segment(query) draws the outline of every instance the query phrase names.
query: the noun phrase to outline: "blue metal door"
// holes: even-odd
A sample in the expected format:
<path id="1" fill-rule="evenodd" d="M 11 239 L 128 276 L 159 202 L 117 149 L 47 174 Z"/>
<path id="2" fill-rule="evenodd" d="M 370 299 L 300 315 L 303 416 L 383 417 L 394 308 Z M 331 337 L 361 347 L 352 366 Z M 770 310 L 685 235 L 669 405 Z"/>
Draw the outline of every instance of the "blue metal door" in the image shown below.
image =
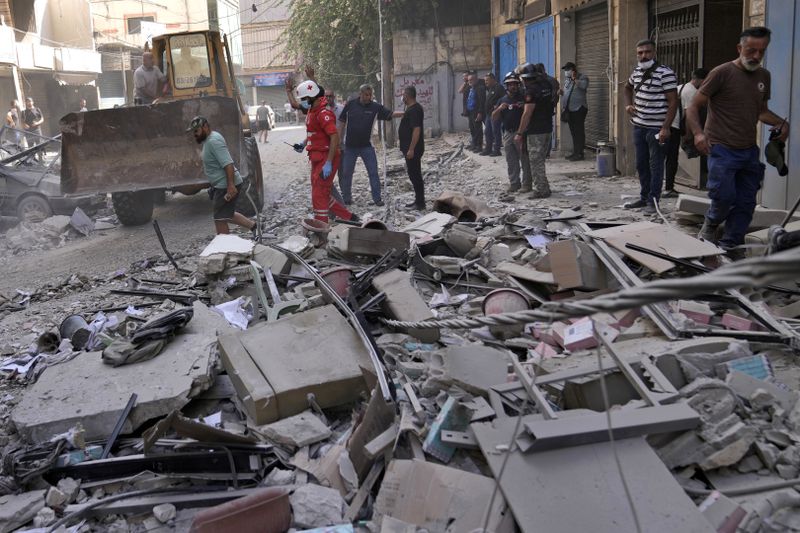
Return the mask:
<path id="1" fill-rule="evenodd" d="M 516 30 L 501 35 L 495 39 L 496 65 L 496 74 L 501 82 L 504 75 L 514 69 L 518 63 L 518 40 Z"/>
<path id="2" fill-rule="evenodd" d="M 797 50 L 800 45 L 800 1 L 768 0 L 766 7 L 766 23 L 773 33 L 765 60 L 765 66 L 772 74 L 771 97 L 769 101 L 769 108 L 781 117 L 795 118 L 800 116 L 800 54 Z M 795 126 L 787 141 L 786 152 L 789 174 L 784 177 L 779 176 L 775 168 L 767 163 L 763 187 L 762 204 L 767 207 L 788 210 L 800 194 L 800 182 L 798 170 L 800 166 L 800 137 Z M 762 147 L 768 142 L 770 127 L 765 125 L 762 129 Z"/>
<path id="3" fill-rule="evenodd" d="M 554 20 L 552 16 L 545 19 L 528 25 L 525 31 L 526 62 L 533 64 L 540 63 L 544 64 L 547 73 L 552 76 L 555 76 L 554 33 Z"/>

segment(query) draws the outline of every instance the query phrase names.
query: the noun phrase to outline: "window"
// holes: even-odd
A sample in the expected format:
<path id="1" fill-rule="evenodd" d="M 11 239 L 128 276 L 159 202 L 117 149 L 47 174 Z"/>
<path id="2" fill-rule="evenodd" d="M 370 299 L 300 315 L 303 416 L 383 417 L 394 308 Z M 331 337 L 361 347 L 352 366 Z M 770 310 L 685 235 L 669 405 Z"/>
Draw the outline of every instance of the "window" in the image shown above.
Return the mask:
<path id="1" fill-rule="evenodd" d="M 126 17 L 127 25 L 127 30 L 128 34 L 137 34 L 141 33 L 141 22 L 155 22 L 155 16 L 141 16 L 137 17 Z"/>
<path id="2" fill-rule="evenodd" d="M 171 62 L 173 70 L 175 88 L 180 89 L 203 87 L 211 85 L 210 68 L 205 34 L 190 34 L 170 37 L 170 44 Z"/>
<path id="3" fill-rule="evenodd" d="M 16 28 L 25 32 L 36 32 L 36 23 L 34 6 L 34 2 L 27 0 L 12 0 L 8 3 L 11 14 L 11 21 Z M 17 40 L 20 40 L 25 35 L 17 33 Z"/>

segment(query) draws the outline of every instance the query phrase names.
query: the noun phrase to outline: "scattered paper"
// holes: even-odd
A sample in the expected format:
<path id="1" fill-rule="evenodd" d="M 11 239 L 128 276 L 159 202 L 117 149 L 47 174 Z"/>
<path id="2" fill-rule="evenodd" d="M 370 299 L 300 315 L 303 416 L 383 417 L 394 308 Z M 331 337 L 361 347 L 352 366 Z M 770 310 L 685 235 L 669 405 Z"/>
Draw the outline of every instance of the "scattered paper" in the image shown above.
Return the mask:
<path id="1" fill-rule="evenodd" d="M 253 318 L 248 299 L 243 296 L 238 298 L 211 308 L 220 314 L 232 325 L 242 330 L 246 330 L 249 322 Z"/>

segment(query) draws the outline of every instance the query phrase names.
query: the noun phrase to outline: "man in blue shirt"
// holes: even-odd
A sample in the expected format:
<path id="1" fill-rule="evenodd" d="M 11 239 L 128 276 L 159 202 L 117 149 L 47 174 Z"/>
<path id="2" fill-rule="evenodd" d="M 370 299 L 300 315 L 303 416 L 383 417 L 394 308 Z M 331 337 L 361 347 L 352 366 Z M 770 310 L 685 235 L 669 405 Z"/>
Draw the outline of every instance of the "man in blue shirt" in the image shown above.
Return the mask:
<path id="1" fill-rule="evenodd" d="M 466 107 L 468 115 L 471 138 L 471 144 L 467 149 L 477 153 L 481 152 L 483 148 L 483 129 L 484 113 L 486 105 L 486 87 L 482 80 L 478 78 L 476 72 L 471 72 L 468 78 L 468 84 L 469 88 L 467 94 Z"/>
<path id="2" fill-rule="evenodd" d="M 202 144 L 202 158 L 204 172 L 210 184 L 209 194 L 213 205 L 213 215 L 215 227 L 217 234 L 229 234 L 229 221 L 256 233 L 256 222 L 235 211 L 236 201 L 242 189 L 243 180 L 235 165 L 222 135 L 218 132 L 212 131 L 206 118 L 201 116 L 194 117 L 186 131 L 192 131 L 198 144 Z"/>
<path id="3" fill-rule="evenodd" d="M 338 118 L 339 124 L 339 136 L 344 138 L 344 151 L 342 159 L 342 166 L 339 181 L 345 205 L 352 205 L 352 178 L 357 158 L 361 157 L 368 173 L 372 197 L 374 206 L 384 206 L 381 195 L 381 185 L 378 171 L 376 154 L 370 138 L 376 117 L 381 120 L 387 121 L 392 119 L 392 112 L 381 104 L 373 101 L 373 87 L 365 84 L 360 87 L 359 97 L 348 101 Z"/>

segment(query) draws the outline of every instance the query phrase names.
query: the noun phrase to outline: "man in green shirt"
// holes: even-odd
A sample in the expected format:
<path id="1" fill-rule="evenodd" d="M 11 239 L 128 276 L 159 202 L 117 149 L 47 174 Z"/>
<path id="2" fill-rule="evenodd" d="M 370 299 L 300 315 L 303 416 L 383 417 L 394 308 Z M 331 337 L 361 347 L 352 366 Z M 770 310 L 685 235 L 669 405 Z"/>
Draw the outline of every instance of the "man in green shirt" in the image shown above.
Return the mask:
<path id="1" fill-rule="evenodd" d="M 195 116 L 186 131 L 192 131 L 197 143 L 202 145 L 202 157 L 204 172 L 211 186 L 209 192 L 213 206 L 213 218 L 217 234 L 229 234 L 229 222 L 256 232 L 256 223 L 235 210 L 236 201 L 242 189 L 243 181 L 241 176 L 235 166 L 223 136 L 218 132 L 212 130 L 206 118 L 201 116 Z"/>

